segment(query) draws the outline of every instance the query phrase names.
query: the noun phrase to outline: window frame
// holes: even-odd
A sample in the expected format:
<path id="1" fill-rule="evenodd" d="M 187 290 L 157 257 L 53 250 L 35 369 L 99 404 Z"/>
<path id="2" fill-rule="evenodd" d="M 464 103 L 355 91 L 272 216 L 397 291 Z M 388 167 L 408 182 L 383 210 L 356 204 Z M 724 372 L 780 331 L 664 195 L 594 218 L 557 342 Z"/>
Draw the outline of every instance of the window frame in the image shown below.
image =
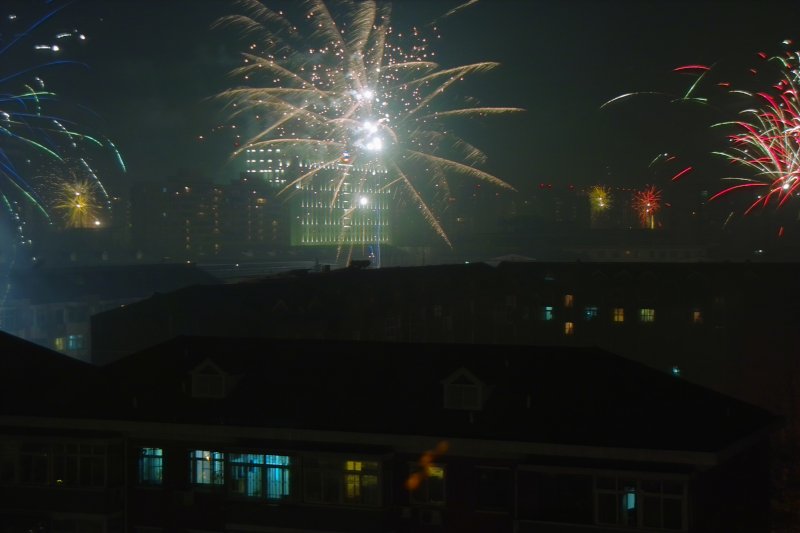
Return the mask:
<path id="1" fill-rule="evenodd" d="M 137 481 L 140 486 L 163 486 L 164 457 L 163 448 L 151 447 L 139 447 L 138 470 L 138 474 Z M 155 480 L 145 479 L 144 472 L 154 472 L 158 472 Z M 148 450 L 152 451 L 156 451 L 160 452 L 156 454 L 147 453 Z M 149 469 L 147 463 L 152 461 L 157 464 L 149 465 Z"/>
<path id="2" fill-rule="evenodd" d="M 447 503 L 447 465 L 444 463 L 433 463 L 427 464 L 421 467 L 419 463 L 409 463 L 409 467 L 410 477 L 416 474 L 422 476 L 418 486 L 409 492 L 409 504 L 416 506 L 423 506 L 444 507 Z M 431 499 L 430 483 L 431 473 L 434 470 L 441 471 L 441 500 Z M 421 472 L 425 472 L 424 476 Z"/>

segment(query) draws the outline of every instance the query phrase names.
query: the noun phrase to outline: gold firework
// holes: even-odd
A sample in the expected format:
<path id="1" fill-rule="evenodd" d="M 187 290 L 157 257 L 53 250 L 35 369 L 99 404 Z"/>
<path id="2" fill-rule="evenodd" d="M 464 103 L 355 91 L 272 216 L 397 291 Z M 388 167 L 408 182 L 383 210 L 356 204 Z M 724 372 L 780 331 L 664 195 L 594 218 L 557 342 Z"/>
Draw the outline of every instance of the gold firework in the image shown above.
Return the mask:
<path id="1" fill-rule="evenodd" d="M 456 134 L 453 121 L 523 111 L 519 108 L 479 106 L 473 99 L 457 98 L 452 89 L 470 76 L 496 69 L 498 63 L 484 62 L 446 68 L 433 61 L 435 54 L 428 39 L 416 28 L 407 34 L 399 33 L 390 25 L 391 4 L 372 1 L 344 0 L 338 3 L 335 15 L 322 0 L 305 0 L 303 21 L 295 25 L 284 12 L 272 10 L 256 0 L 240 1 L 246 13 L 221 18 L 216 25 L 234 25 L 256 40 L 243 55 L 245 64 L 232 73 L 245 80 L 248 86 L 229 89 L 219 95 L 232 111 L 232 116 L 258 117 L 264 128 L 240 147 L 235 156 L 247 149 L 279 149 L 307 157 L 315 163 L 305 166 L 280 193 L 292 193 L 322 179 L 332 193 L 331 209 L 343 194 L 364 191 L 382 192 L 398 188 L 444 241 L 451 244 L 432 203 L 446 201 L 450 194 L 448 178 L 461 177 L 479 180 L 513 191 L 513 186 L 480 168 L 486 161 L 486 154 Z M 322 170 L 336 170 L 334 177 Z M 402 45 L 408 39 L 415 43 L 411 46 Z M 434 22 L 428 28 L 438 31 Z"/>
<path id="2" fill-rule="evenodd" d="M 98 215 L 101 209 L 96 200 L 97 193 L 95 184 L 87 179 L 73 182 L 66 182 L 61 185 L 58 200 L 54 207 L 63 212 L 65 224 L 67 228 L 94 228 L 101 225 Z"/>

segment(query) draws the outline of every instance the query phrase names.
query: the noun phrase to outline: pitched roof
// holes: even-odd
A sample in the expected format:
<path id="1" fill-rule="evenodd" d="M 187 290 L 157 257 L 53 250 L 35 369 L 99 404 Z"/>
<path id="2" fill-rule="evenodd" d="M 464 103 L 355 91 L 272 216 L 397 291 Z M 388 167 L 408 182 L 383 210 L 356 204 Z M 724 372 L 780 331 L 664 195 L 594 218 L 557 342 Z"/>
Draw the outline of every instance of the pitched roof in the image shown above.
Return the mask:
<path id="1" fill-rule="evenodd" d="M 397 434 L 629 448 L 708 452 L 720 450 L 774 422 L 772 416 L 760 409 L 615 355 L 595 348 L 408 344 L 181 337 L 129 356 L 104 368 L 113 379 L 123 383 L 124 394 L 137 396 L 137 409 L 119 415 L 139 420 Z M 462 367 L 485 384 L 483 409 L 474 413 L 443 408 L 444 380 Z M 225 372 L 233 386 L 225 399 L 192 399 L 187 383 L 190 371 L 207 358 Z"/>

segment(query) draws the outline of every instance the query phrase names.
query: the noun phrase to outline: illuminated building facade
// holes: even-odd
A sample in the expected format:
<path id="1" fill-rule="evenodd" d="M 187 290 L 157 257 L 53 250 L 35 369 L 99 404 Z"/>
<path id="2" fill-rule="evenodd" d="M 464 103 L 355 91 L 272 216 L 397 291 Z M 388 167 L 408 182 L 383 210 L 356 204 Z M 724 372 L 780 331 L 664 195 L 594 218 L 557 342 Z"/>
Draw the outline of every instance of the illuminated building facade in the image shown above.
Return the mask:
<path id="1" fill-rule="evenodd" d="M 362 166 L 350 164 L 349 156 L 345 153 L 339 162 L 326 164 L 312 160 L 287 155 L 278 148 L 247 148 L 244 152 L 244 177 L 258 177 L 271 188 L 276 196 L 294 180 L 303 175 L 315 171 L 313 178 L 296 187 L 286 195 L 290 221 L 290 246 L 312 247 L 321 246 L 359 245 L 368 248 L 391 243 L 391 224 L 389 207 L 391 191 L 387 186 L 387 173 L 385 169 L 368 165 Z"/>

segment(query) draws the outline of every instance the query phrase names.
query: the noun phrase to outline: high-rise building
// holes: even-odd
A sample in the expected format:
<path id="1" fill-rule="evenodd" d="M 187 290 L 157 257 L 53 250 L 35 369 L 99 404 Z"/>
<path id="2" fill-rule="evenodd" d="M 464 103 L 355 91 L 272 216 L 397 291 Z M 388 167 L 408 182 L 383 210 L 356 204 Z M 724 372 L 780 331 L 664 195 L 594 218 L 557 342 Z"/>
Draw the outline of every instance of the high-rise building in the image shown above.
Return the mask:
<path id="1" fill-rule="evenodd" d="M 353 165 L 347 152 L 336 162 L 323 162 L 315 159 L 289 155 L 278 148 L 245 148 L 243 177 L 260 179 L 270 187 L 275 195 L 284 195 L 290 218 L 290 242 L 292 246 L 332 246 L 347 245 L 378 246 L 391 243 L 390 194 L 387 171 L 378 165 Z M 292 183 L 302 176 L 309 176 L 301 183 Z"/>

